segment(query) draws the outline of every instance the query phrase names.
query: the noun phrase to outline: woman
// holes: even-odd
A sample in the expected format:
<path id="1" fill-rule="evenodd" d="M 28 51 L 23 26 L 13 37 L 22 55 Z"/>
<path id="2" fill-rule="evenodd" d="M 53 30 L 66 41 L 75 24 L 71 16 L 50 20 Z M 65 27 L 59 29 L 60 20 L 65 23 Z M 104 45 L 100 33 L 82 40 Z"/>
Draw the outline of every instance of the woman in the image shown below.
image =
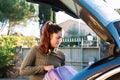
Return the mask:
<path id="1" fill-rule="evenodd" d="M 46 72 L 54 68 L 65 65 L 65 57 L 63 53 L 64 52 L 62 52 L 58 49 L 57 49 L 62 41 L 63 36 L 63 32 L 62 28 L 58 25 L 49 21 L 45 23 L 42 30 L 42 35 L 39 46 L 36 46 L 32 47 L 26 56 L 21 65 L 20 71 L 20 75 L 31 75 L 30 80 L 42 80 Z"/>

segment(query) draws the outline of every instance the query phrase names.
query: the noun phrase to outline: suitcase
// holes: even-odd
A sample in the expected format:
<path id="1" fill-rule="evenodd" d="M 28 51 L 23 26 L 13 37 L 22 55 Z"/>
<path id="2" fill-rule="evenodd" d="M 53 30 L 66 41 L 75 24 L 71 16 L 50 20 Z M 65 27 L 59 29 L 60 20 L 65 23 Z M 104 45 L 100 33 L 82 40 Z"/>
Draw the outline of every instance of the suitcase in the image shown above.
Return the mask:
<path id="1" fill-rule="evenodd" d="M 51 70 L 46 73 L 43 79 L 44 80 L 70 80 L 74 75 L 78 73 L 76 69 L 74 67 L 70 66 L 62 66 Z"/>

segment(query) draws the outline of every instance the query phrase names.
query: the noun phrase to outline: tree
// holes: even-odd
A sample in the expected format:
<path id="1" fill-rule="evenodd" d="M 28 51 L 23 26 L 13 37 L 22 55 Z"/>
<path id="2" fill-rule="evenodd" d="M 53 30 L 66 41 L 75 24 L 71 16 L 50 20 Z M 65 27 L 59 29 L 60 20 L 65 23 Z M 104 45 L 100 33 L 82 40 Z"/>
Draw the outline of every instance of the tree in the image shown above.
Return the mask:
<path id="1" fill-rule="evenodd" d="M 0 37 L 0 79 L 2 77 L 6 77 L 7 71 L 9 70 L 10 66 L 14 65 L 15 59 L 15 48 L 16 42 L 15 38 L 13 38 L 10 36 L 3 36 L 5 37 Z"/>
<path id="2" fill-rule="evenodd" d="M 119 14 L 120 14 L 120 9 L 115 9 Z"/>
<path id="3" fill-rule="evenodd" d="M 55 17 L 55 12 L 53 11 L 51 6 L 46 4 L 40 3 L 39 8 L 39 17 L 40 21 L 39 19 L 40 30 L 40 34 L 41 36 L 41 31 L 43 24 L 47 21 L 49 21 L 56 22 Z"/>
<path id="4" fill-rule="evenodd" d="M 23 41 L 22 42 L 23 46 L 30 47 L 38 45 L 38 42 L 37 42 L 35 37 L 33 36 L 25 36 L 27 37 L 23 37 Z"/>
<path id="5" fill-rule="evenodd" d="M 7 33 L 9 36 L 11 29 L 11 27 L 14 27 L 16 25 L 22 23 L 20 22 L 25 22 L 26 21 L 32 17 L 34 16 L 35 9 L 33 4 L 29 4 L 26 2 L 24 1 L 26 0 L 0 0 L 0 21 L 3 22 L 7 20 L 8 21 L 9 21 L 8 33 Z"/>
<path id="6" fill-rule="evenodd" d="M 16 74 L 14 72 L 15 66 L 17 59 L 16 60 L 17 55 L 16 48 L 17 46 L 21 46 L 26 47 L 24 46 L 31 47 L 39 44 L 38 43 L 38 42 L 35 41 L 36 38 L 33 36 L 27 36 L 25 37 L 20 34 L 15 34 L 13 35 L 5 35 L 7 36 L 4 35 L 0 37 L 0 78 L 7 77 L 11 77 L 12 75 L 16 76 Z M 12 74 L 10 75 L 7 74 Z"/>
<path id="7" fill-rule="evenodd" d="M 79 35 L 78 29 L 76 27 L 70 26 L 71 27 L 68 31 L 68 35 L 71 36 Z"/>

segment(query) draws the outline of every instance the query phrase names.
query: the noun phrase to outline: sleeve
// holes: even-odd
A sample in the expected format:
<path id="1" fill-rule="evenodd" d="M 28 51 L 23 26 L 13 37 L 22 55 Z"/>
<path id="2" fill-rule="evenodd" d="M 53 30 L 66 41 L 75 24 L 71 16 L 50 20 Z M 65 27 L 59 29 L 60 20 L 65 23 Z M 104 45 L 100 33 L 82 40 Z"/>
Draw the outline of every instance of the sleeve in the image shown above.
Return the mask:
<path id="1" fill-rule="evenodd" d="M 35 62 L 36 54 L 35 56 L 36 50 L 36 48 L 34 47 L 32 47 L 27 54 L 22 63 L 20 69 L 20 74 L 21 76 L 25 75 L 29 75 L 38 74 L 38 73 L 43 74 L 44 73 L 44 69 L 42 65 L 38 66 L 33 66 L 33 65 Z"/>
<path id="2" fill-rule="evenodd" d="M 64 66 L 65 64 L 65 56 L 63 52 L 59 49 L 58 49 L 57 53 L 61 56 L 62 60 L 61 62 L 61 66 Z"/>
<path id="3" fill-rule="evenodd" d="M 63 55 L 63 59 L 61 63 L 61 66 L 64 66 L 65 64 L 65 55 Z"/>

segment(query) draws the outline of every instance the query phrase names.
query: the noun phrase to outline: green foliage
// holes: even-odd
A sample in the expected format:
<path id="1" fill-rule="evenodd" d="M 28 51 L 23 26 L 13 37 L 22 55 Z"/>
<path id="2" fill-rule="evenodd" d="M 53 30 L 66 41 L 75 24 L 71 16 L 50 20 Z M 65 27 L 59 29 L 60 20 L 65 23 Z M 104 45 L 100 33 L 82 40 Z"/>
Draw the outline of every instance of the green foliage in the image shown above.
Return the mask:
<path id="1" fill-rule="evenodd" d="M 17 46 L 30 47 L 37 45 L 38 45 L 38 43 L 35 36 L 23 36 L 19 34 L 13 34 L 12 37 L 16 40 L 16 44 Z"/>
<path id="2" fill-rule="evenodd" d="M 15 56 L 15 52 L 16 40 L 13 38 L 9 36 L 4 36 L 6 37 L 1 37 L 0 40 L 0 68 L 1 68 L 5 66 L 9 66 L 14 64 Z"/>
<path id="3" fill-rule="evenodd" d="M 34 6 L 31 4 L 26 3 L 25 0 L 7 0 L 3 1 L 5 0 L 0 0 L 0 11 L 5 14 L 4 15 L 5 18 L 10 20 L 11 21 L 16 21 L 14 22 L 20 21 L 26 18 L 29 18 L 33 16 L 35 11 Z"/>
<path id="4" fill-rule="evenodd" d="M 83 30 L 79 30 L 77 27 L 71 26 L 68 31 L 67 33 L 69 34 L 66 36 L 76 37 L 81 36 L 85 36 L 85 31 Z"/>
<path id="5" fill-rule="evenodd" d="M 37 45 L 39 44 L 37 43 L 39 42 L 35 41 L 35 37 L 33 36 L 25 36 L 27 37 L 23 37 L 23 46 L 31 47 Z"/>
<path id="6" fill-rule="evenodd" d="M 47 21 L 49 20 L 55 22 L 55 12 L 53 11 L 51 6 L 46 4 L 40 3 L 39 8 L 39 13 L 40 23 L 43 24 Z"/>
<path id="7" fill-rule="evenodd" d="M 11 29 L 11 27 L 14 27 L 16 25 L 22 23 L 20 22 L 24 22 L 33 17 L 35 12 L 35 9 L 33 4 L 29 4 L 24 0 L 7 0 L 3 1 L 5 0 L 0 0 L 0 20 L 2 23 L 4 19 L 4 21 L 8 20 L 9 21 L 8 34 L 9 36 Z"/>
<path id="8" fill-rule="evenodd" d="M 15 61 L 15 52 L 16 46 L 24 46 L 31 47 L 39 44 L 38 43 L 38 42 L 35 41 L 35 37 L 33 36 L 26 36 L 26 37 L 19 35 L 20 36 L 16 35 L 12 35 L 14 36 L 6 36 L 0 37 L 0 68 L 6 66 L 13 65 Z"/>
<path id="9" fill-rule="evenodd" d="M 38 44 L 39 43 L 35 42 L 35 37 L 33 36 L 29 36 L 23 37 L 25 36 L 14 34 L 16 35 L 6 36 L 5 35 L 0 37 L 0 78 L 8 77 L 10 76 L 6 74 L 10 73 L 10 75 L 12 71 L 10 71 L 14 69 L 13 68 L 16 62 L 16 51 L 15 53 L 16 49 L 16 46 L 26 46 L 30 47 Z"/>
<path id="10" fill-rule="evenodd" d="M 71 28 L 69 28 L 68 33 L 69 36 L 76 35 L 80 34 L 79 33 L 78 28 L 71 26 Z"/>
<path id="11" fill-rule="evenodd" d="M 43 24 L 47 21 L 57 22 L 56 21 L 55 16 L 56 18 L 55 12 L 53 11 L 51 6 L 46 4 L 40 3 L 39 8 L 39 17 L 40 21 L 39 19 L 40 25 L 40 29 L 41 29 Z"/>
<path id="12" fill-rule="evenodd" d="M 119 14 L 120 14 L 120 9 L 115 9 Z"/>
<path id="13" fill-rule="evenodd" d="M 0 11 L 0 20 L 2 23 L 5 19 L 5 17 L 4 13 Z"/>

